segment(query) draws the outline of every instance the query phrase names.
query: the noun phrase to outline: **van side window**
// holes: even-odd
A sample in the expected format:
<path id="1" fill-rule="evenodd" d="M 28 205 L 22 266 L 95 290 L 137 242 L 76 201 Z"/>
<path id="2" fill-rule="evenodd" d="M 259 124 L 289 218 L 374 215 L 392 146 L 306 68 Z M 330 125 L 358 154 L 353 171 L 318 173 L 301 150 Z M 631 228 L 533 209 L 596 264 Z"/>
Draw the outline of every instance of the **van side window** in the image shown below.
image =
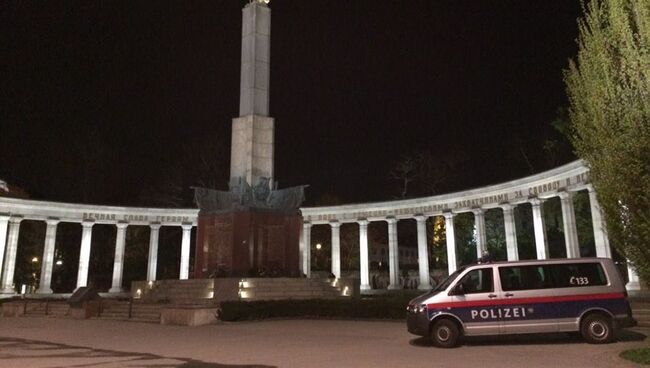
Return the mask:
<path id="1" fill-rule="evenodd" d="M 569 263 L 565 264 L 530 265 L 526 266 L 499 267 L 499 273 L 503 291 L 531 290 L 535 289 L 558 288 L 596 286 L 607 285 L 607 279 L 600 263 Z"/>
<path id="2" fill-rule="evenodd" d="M 463 284 L 464 292 L 466 294 L 482 293 L 493 292 L 494 290 L 493 285 L 492 268 L 483 268 L 470 271 L 459 281 L 459 284 Z"/>
<path id="3" fill-rule="evenodd" d="M 568 287 L 575 287 L 598 286 L 607 285 L 607 279 L 600 263 L 574 263 L 572 264 L 561 264 L 547 265 L 546 267 L 548 268 L 555 287 L 561 288 Z"/>
<path id="4" fill-rule="evenodd" d="M 502 288 L 505 291 L 529 290 L 534 289 L 542 289 L 552 287 L 550 280 L 544 266 L 538 265 L 533 265 L 531 266 L 523 266 L 499 267 L 499 272 Z"/>

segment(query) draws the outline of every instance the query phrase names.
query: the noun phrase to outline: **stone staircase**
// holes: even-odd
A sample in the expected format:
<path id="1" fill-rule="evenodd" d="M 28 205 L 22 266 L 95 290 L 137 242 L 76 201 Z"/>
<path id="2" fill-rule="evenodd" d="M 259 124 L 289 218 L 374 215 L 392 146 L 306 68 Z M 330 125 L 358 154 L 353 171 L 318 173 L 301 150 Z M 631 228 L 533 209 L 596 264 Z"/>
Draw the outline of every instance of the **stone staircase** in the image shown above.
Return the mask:
<path id="1" fill-rule="evenodd" d="M 187 280 L 160 280 L 150 285 L 145 282 L 138 282 L 134 283 L 134 289 L 142 291 L 139 301 L 147 303 L 191 304 L 195 305 L 200 304 L 214 304 L 213 297 L 214 281 L 210 279 L 189 279 Z M 138 295 L 133 295 L 136 299 Z"/>
<path id="2" fill-rule="evenodd" d="M 122 320 L 126 320 L 144 322 L 152 322 L 159 323 L 160 321 L 161 310 L 165 305 L 159 304 L 132 303 L 128 301 L 103 301 L 98 319 Z"/>
<path id="3" fill-rule="evenodd" d="M 339 285 L 335 284 L 332 280 L 324 279 L 288 278 L 258 278 L 245 280 L 240 288 L 240 296 L 242 300 L 269 300 L 292 299 L 327 299 L 344 298 L 343 291 Z"/>
<path id="4" fill-rule="evenodd" d="M 68 316 L 70 307 L 68 303 L 64 301 L 28 301 L 25 307 L 25 312 L 24 316 L 39 316 L 60 317 L 64 317 Z"/>
<path id="5" fill-rule="evenodd" d="M 640 301 L 631 301 L 631 305 L 633 316 L 637 321 L 639 327 L 643 327 L 650 328 L 650 302 L 648 301 L 638 302 Z"/>

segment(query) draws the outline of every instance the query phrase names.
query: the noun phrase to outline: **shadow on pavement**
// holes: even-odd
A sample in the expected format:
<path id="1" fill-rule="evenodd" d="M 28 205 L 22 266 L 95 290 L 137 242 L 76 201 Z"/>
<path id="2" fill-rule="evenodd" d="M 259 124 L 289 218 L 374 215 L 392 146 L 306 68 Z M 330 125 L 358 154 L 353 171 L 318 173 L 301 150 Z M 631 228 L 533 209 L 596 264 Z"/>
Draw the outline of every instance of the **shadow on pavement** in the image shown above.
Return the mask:
<path id="1" fill-rule="evenodd" d="M 197 368 L 276 368 L 275 366 L 263 365 L 235 365 L 212 363 L 185 358 L 159 356 L 154 354 L 99 349 L 55 343 L 52 342 L 0 337 L 0 361 L 9 366 L 29 367 L 25 363 L 26 359 L 36 366 L 42 366 L 40 362 L 49 367 L 97 367 L 115 364 L 126 367 Z M 58 366 L 52 364 L 56 361 L 65 361 L 69 358 L 69 363 Z"/>
<path id="2" fill-rule="evenodd" d="M 462 339 L 460 345 L 473 346 L 498 345 L 535 345 L 540 344 L 544 345 L 563 344 L 586 344 L 583 338 L 577 333 L 555 333 L 553 334 L 530 334 L 483 337 L 466 337 Z M 617 336 L 617 341 L 624 342 L 644 341 L 648 338 L 645 334 L 638 331 L 628 330 L 621 330 Z M 434 347 L 433 343 L 429 339 L 422 337 L 410 339 L 409 344 L 418 347 Z"/>
<path id="3" fill-rule="evenodd" d="M 638 341 L 642 341 L 646 340 L 647 336 L 643 333 L 638 331 L 630 330 L 621 330 L 617 336 L 619 341 L 627 342 Z"/>
<path id="4" fill-rule="evenodd" d="M 418 347 L 432 347 L 434 346 L 430 339 L 423 337 L 418 337 L 420 338 L 415 338 L 410 340 L 409 343 L 410 345 Z"/>

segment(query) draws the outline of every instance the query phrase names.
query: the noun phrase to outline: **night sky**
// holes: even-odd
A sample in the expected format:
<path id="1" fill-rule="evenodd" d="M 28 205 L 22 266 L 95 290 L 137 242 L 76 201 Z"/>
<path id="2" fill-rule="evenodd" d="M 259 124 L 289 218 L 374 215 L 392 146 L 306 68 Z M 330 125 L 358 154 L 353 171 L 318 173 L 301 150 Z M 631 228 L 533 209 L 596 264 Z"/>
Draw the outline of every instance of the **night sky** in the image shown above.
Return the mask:
<path id="1" fill-rule="evenodd" d="M 551 165 L 542 148 L 545 141 L 558 135 L 550 125 L 559 107 L 566 105 L 562 71 L 576 53 L 577 19 L 582 12 L 578 0 L 513 1 L 410 1 L 272 0 L 271 92 L 270 111 L 276 122 L 276 177 L 281 187 L 308 184 L 308 205 L 328 192 L 346 202 L 394 199 L 399 193 L 399 184 L 389 176 L 390 168 L 405 154 L 427 150 L 440 158 L 462 158 L 454 180 L 446 185 L 451 191 L 496 183 L 548 169 Z M 214 180 L 223 190 L 228 180 L 231 119 L 238 115 L 240 64 L 241 10 L 246 0 L 209 0 L 201 1 L 63 1 L 9 1 L 0 3 L 0 178 L 25 189 L 35 199 L 129 205 L 149 205 L 142 192 L 178 174 L 170 167 L 192 167 L 195 147 L 210 146 L 215 166 L 221 170 Z"/>

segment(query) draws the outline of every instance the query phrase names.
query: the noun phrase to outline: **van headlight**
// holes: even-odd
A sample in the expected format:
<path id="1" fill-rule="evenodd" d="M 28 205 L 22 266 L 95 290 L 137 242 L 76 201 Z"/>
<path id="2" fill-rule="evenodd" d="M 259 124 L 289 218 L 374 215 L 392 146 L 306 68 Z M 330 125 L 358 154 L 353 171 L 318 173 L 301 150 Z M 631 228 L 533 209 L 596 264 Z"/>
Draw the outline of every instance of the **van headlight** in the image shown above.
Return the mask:
<path id="1" fill-rule="evenodd" d="M 412 304 L 407 306 L 407 311 L 413 313 L 422 313 L 426 311 L 427 309 L 427 308 L 426 304 L 414 305 L 416 304 Z"/>

